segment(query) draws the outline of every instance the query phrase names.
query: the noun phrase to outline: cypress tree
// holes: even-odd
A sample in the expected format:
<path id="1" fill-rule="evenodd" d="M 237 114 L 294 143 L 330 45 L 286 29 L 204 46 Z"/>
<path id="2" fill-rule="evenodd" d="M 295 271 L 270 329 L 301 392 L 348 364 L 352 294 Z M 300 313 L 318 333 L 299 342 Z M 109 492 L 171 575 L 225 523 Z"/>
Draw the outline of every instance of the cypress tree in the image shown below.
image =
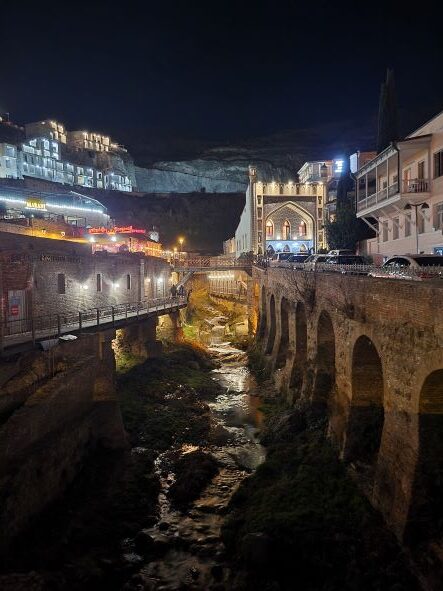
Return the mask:
<path id="1" fill-rule="evenodd" d="M 379 153 L 386 148 L 390 143 L 399 139 L 398 110 L 394 73 L 392 69 L 387 69 L 386 81 L 382 83 L 380 93 L 378 121 L 377 150 Z"/>

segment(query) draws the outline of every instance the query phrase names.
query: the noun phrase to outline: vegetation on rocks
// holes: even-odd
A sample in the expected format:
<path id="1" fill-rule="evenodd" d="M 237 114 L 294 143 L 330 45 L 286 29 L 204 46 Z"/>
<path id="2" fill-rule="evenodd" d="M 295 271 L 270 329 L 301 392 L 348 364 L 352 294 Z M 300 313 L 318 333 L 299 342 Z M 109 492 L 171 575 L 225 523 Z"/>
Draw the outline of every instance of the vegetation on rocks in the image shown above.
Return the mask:
<path id="1" fill-rule="evenodd" d="M 184 345 L 159 357 L 150 359 L 126 372 L 118 377 L 118 392 L 124 423 L 132 443 L 163 451 L 173 444 L 181 441 L 189 443 L 197 443 L 206 438 L 210 428 L 209 409 L 199 396 L 208 398 L 217 394 L 219 387 L 212 379 L 208 371 L 214 366 L 207 355 L 191 346 Z"/>
<path id="2" fill-rule="evenodd" d="M 265 440 L 268 446 L 267 458 L 252 476 L 243 482 L 231 501 L 230 512 L 225 522 L 222 534 L 229 553 L 243 571 L 236 584 L 243 589 L 272 589 L 291 590 L 298 587 L 304 590 L 328 591 L 352 589 L 394 591 L 418 589 L 415 580 L 410 573 L 405 557 L 393 537 L 348 476 L 344 465 L 340 462 L 325 435 L 325 422 L 318 417 L 314 420 L 302 410 L 287 410 L 282 416 L 280 407 L 277 414 L 270 412 Z M 267 404 L 268 413 L 272 405 Z"/>

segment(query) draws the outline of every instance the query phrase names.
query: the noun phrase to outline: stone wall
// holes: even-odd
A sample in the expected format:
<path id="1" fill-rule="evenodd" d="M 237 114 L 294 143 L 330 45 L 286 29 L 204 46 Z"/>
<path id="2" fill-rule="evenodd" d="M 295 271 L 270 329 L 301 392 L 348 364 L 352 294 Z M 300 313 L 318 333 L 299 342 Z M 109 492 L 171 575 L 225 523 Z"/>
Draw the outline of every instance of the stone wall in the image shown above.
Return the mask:
<path id="1" fill-rule="evenodd" d="M 254 290 L 260 294 L 258 306 L 260 317 L 258 335 L 268 368 L 281 392 L 292 402 L 301 399 L 324 405 L 329 417 L 329 433 L 341 456 L 367 476 L 369 496 L 399 537 L 403 536 L 415 510 L 416 489 L 425 460 L 422 453 L 424 446 L 424 421 L 430 417 L 423 409 L 423 393 L 426 388 L 434 402 L 428 405 L 434 418 L 443 418 L 443 379 L 437 380 L 443 367 L 443 285 L 432 282 L 413 282 L 350 276 L 332 273 L 307 273 L 273 269 L 262 271 L 255 269 L 254 274 Z M 443 441 L 438 441 L 440 458 L 443 451 Z"/>
<path id="2" fill-rule="evenodd" d="M 99 444 L 111 449 L 126 447 L 126 440 L 114 387 L 114 358 L 111 346 L 114 332 L 108 331 L 97 334 L 81 335 L 76 341 L 61 343 L 47 352 L 33 353 L 10 362 L 2 362 L 0 374 L 1 383 L 0 406 L 2 410 L 0 428 L 0 505 L 1 552 L 5 550 L 13 538 L 27 526 L 31 518 L 60 496 L 79 471 L 85 456 Z"/>
<path id="3" fill-rule="evenodd" d="M 26 316 L 44 316 L 50 314 L 64 314 L 121 304 L 139 302 L 169 294 L 169 283 L 170 267 L 164 260 L 157 257 L 147 257 L 132 253 L 112 254 L 101 252 L 92 255 L 87 245 L 65 243 L 53 240 L 0 234 L 0 288 L 5 306 L 4 314 L 8 317 L 8 291 L 13 290 L 25 290 L 26 302 Z M 65 293 L 60 293 L 59 282 L 59 274 L 64 276 Z M 160 277 L 163 283 L 157 283 Z"/>

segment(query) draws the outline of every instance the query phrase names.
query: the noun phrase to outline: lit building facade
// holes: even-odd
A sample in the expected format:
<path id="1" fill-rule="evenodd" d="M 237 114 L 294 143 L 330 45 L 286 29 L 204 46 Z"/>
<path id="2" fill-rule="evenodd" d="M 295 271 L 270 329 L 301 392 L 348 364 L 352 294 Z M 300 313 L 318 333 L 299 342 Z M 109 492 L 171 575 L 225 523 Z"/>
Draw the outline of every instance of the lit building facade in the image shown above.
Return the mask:
<path id="1" fill-rule="evenodd" d="M 255 167 L 250 167 L 249 176 L 249 185 L 246 192 L 246 201 L 235 236 L 236 257 L 246 253 L 262 255 L 280 252 L 303 253 L 315 251 L 326 247 L 325 234 L 323 225 L 326 190 L 326 186 L 324 182 L 302 183 L 287 181 L 270 181 L 259 178 Z"/>
<path id="2" fill-rule="evenodd" d="M 0 178 L 18 178 L 17 148 L 15 145 L 8 143 L 0 143 Z"/>
<path id="3" fill-rule="evenodd" d="M 132 225 L 123 227 L 114 226 L 109 228 L 103 227 L 90 228 L 88 231 L 89 239 L 92 245 L 92 252 L 108 252 L 113 253 L 130 252 L 134 253 L 137 252 L 145 254 L 147 256 L 163 256 L 161 245 L 159 241 L 159 236 L 157 231 L 148 231 L 144 229 L 134 228 Z"/>
<path id="4" fill-rule="evenodd" d="M 24 125 L 26 138 L 16 145 L 0 144 L 0 178 L 16 178 L 20 179 L 28 177 L 75 186 L 129 192 L 133 190 L 135 179 L 134 164 L 128 153 L 123 147 L 111 142 L 109 137 L 102 134 L 83 132 L 67 132 L 62 124 L 51 120 L 45 120 Z M 12 150 L 16 151 L 14 158 L 9 154 Z"/>
<path id="5" fill-rule="evenodd" d="M 356 194 L 357 216 L 365 221 L 376 233 L 376 237 L 365 241 L 361 245 L 361 250 L 367 254 L 388 256 L 399 254 L 423 252 L 428 253 L 443 253 L 443 111 L 401 141 L 391 145 L 356 171 Z"/>

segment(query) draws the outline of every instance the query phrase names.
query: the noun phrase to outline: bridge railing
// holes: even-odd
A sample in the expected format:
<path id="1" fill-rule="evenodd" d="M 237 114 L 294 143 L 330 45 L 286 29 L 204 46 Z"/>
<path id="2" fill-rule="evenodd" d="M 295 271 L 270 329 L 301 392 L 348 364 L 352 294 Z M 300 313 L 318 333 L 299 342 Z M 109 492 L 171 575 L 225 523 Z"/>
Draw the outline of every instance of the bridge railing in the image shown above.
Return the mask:
<path id="1" fill-rule="evenodd" d="M 276 269 L 284 269 L 289 270 L 321 273 L 324 272 L 330 272 L 353 275 L 363 275 L 371 277 L 414 280 L 420 281 L 425 280 L 443 280 L 443 265 L 439 265 L 416 267 L 399 266 L 395 267 L 379 267 L 372 264 L 356 264 L 350 265 L 342 264 L 320 263 L 316 264 L 292 263 L 283 261 L 269 268 Z"/>
<path id="2" fill-rule="evenodd" d="M 34 315 L 19 319 L 5 319 L 1 325 L 0 342 L 0 350 L 14 344 L 46 338 L 59 337 L 64 334 L 84 329 L 117 322 L 121 323 L 128 319 L 135 318 L 152 313 L 170 310 L 186 303 L 186 298 L 182 296 L 157 298 L 140 302 L 131 302 L 77 311 L 62 312 L 58 314 Z"/>
<path id="3" fill-rule="evenodd" d="M 241 268 L 252 265 L 254 261 L 253 257 L 244 259 L 238 259 L 234 257 L 191 257 L 184 259 L 171 259 L 171 265 L 175 268 L 184 268 L 188 269 L 203 268 L 208 268 L 208 269 L 220 267 Z"/>

